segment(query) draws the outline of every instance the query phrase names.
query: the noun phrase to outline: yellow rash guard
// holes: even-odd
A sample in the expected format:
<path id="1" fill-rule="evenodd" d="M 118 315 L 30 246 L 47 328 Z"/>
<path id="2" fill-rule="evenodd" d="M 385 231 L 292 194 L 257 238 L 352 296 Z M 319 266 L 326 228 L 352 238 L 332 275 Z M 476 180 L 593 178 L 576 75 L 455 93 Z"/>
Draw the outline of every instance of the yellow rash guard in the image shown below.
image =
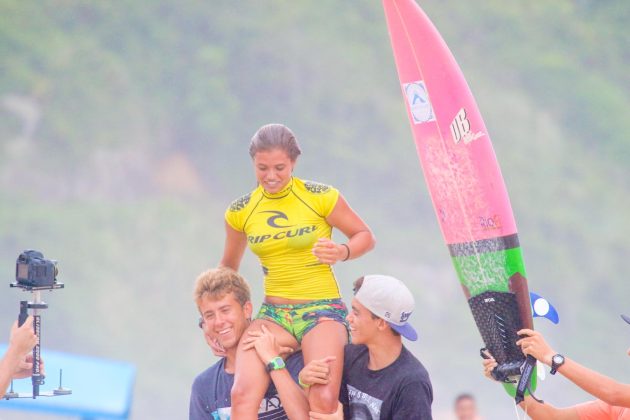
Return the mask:
<path id="1" fill-rule="evenodd" d="M 333 211 L 339 196 L 339 191 L 333 187 L 293 177 L 285 189 L 277 194 L 269 194 L 260 186 L 250 193 L 232 202 L 225 214 L 226 222 L 235 230 L 246 234 L 248 246 L 258 257 L 261 263 L 264 275 L 265 295 L 294 299 L 332 299 L 341 297 L 339 288 L 330 264 L 320 264 L 311 251 L 318 238 L 331 238 L 332 228 L 324 219 Z"/>

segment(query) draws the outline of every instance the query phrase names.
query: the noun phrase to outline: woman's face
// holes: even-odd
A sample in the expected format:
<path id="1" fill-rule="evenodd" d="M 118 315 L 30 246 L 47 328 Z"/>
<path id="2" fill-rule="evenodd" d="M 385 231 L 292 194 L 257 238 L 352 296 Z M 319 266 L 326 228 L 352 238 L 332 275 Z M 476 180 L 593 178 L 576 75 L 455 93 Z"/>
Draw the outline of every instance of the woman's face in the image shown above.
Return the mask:
<path id="1" fill-rule="evenodd" d="M 253 158 L 255 172 L 258 183 L 263 187 L 266 192 L 273 194 L 279 192 L 285 188 L 289 182 L 296 162 L 291 160 L 285 151 L 281 149 L 259 150 Z"/>

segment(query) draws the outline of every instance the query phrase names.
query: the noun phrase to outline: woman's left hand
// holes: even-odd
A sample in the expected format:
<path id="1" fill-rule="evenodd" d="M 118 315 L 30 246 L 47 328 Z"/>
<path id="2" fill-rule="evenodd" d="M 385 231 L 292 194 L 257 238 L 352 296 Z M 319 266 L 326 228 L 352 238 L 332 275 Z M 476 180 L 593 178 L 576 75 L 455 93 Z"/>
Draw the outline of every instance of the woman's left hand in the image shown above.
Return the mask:
<path id="1" fill-rule="evenodd" d="M 347 246 L 337 244 L 331 240 L 326 238 L 319 238 L 312 250 L 313 254 L 316 256 L 320 263 L 325 264 L 333 265 L 338 261 L 347 259 L 349 253 L 349 249 Z"/>

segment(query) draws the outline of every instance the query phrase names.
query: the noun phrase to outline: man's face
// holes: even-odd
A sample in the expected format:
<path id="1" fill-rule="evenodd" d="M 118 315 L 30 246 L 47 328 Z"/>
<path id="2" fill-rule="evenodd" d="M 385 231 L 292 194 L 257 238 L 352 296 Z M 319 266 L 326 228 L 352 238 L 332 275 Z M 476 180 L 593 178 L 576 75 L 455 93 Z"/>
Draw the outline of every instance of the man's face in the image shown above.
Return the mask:
<path id="1" fill-rule="evenodd" d="M 353 298 L 351 304 L 351 310 L 347 316 L 351 332 L 352 340 L 352 344 L 369 344 L 379 331 L 379 326 L 383 321 L 379 318 L 374 318 L 371 312 L 355 298 Z"/>
<path id="2" fill-rule="evenodd" d="M 475 401 L 469 398 L 463 398 L 456 403 L 455 408 L 455 414 L 457 420 L 474 420 L 477 418 L 477 414 L 476 405 Z"/>
<path id="3" fill-rule="evenodd" d="M 241 305 L 235 297 L 233 293 L 229 293 L 220 299 L 214 299 L 205 294 L 198 303 L 199 310 L 203 321 L 203 328 L 206 335 L 217 340 L 225 350 L 236 348 L 241 336 L 247 327 L 252 313 L 252 308 L 251 301 Z"/>

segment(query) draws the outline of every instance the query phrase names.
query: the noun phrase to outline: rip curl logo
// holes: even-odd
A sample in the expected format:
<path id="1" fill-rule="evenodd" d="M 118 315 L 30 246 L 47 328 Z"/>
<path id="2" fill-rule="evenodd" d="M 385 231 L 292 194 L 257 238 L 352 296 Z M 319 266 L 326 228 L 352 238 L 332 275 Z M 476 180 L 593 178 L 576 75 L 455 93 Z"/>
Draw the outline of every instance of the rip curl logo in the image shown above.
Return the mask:
<path id="1" fill-rule="evenodd" d="M 400 322 L 406 322 L 409 318 L 412 312 L 402 312 L 401 311 Z"/>
<path id="2" fill-rule="evenodd" d="M 292 229 L 286 230 L 282 230 L 274 234 L 253 235 L 249 235 L 247 239 L 250 244 L 260 244 L 270 239 L 279 240 L 287 238 L 294 238 L 305 235 L 314 233 L 318 230 L 316 225 L 311 226 L 301 227 L 297 227 Z"/>
<path id="3" fill-rule="evenodd" d="M 287 215 L 282 212 L 278 211 L 265 211 L 262 213 L 269 213 L 274 214 L 267 219 L 267 224 L 272 227 L 277 228 L 285 228 L 294 226 L 295 225 L 282 224 L 278 224 L 277 220 L 279 219 L 282 220 L 286 220 L 288 223 L 288 219 Z"/>
<path id="4" fill-rule="evenodd" d="M 468 144 L 477 139 L 482 137 L 486 134 L 482 132 L 473 133 L 471 130 L 471 125 L 469 119 L 468 121 L 466 110 L 463 108 L 461 108 L 453 120 L 450 126 L 450 129 L 453 140 L 456 144 L 463 140 L 464 144 Z"/>

